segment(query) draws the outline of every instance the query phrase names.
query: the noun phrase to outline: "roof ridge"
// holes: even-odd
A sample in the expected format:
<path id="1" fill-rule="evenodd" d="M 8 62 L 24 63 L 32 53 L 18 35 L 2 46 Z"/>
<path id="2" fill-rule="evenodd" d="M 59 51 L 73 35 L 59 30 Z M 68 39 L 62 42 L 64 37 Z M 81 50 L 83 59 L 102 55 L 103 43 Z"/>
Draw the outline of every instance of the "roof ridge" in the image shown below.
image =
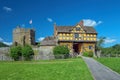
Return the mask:
<path id="1" fill-rule="evenodd" d="M 68 26 L 64 25 L 66 26 L 55 26 L 58 27 L 75 27 L 73 26 Z"/>
<path id="2" fill-rule="evenodd" d="M 90 27 L 95 28 L 92 26 L 83 26 L 86 27 Z"/>

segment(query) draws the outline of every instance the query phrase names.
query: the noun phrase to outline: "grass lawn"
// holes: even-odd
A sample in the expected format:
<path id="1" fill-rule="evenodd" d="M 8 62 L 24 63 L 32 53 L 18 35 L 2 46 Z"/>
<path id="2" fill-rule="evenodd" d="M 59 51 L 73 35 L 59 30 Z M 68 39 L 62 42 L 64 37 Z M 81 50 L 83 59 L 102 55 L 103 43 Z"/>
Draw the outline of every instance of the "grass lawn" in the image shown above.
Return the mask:
<path id="1" fill-rule="evenodd" d="M 43 61 L 25 61 L 21 62 L 23 61 L 13 62 L 0 62 L 0 80 L 93 80 L 93 79 L 86 65 L 82 59 L 83 58 L 79 58 L 75 59 L 71 59 L 55 60 L 51 60 L 47 61 L 49 60 Z"/>
<path id="2" fill-rule="evenodd" d="M 119 73 L 120 73 L 120 58 L 97 58 L 96 60 L 107 66 L 113 70 Z"/>

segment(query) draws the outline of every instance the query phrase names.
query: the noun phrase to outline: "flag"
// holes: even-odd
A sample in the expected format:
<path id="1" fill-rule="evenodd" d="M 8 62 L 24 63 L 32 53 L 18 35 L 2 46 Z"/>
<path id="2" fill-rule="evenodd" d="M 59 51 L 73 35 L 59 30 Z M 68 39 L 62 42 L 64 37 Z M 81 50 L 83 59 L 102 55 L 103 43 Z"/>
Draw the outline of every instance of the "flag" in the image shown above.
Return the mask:
<path id="1" fill-rule="evenodd" d="M 32 18 L 29 22 L 29 24 L 32 24 Z"/>

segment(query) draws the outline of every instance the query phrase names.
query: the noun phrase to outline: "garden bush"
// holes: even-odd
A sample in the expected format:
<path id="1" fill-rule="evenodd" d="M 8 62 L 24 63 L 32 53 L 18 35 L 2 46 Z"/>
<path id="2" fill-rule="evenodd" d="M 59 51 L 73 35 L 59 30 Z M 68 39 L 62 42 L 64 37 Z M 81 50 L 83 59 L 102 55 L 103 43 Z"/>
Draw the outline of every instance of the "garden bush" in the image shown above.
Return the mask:
<path id="1" fill-rule="evenodd" d="M 22 54 L 25 60 L 31 60 L 31 56 L 34 55 L 34 52 L 31 46 L 27 45 L 25 45 L 22 49 Z"/>
<path id="2" fill-rule="evenodd" d="M 87 51 L 83 53 L 83 56 L 89 57 L 93 57 L 93 51 Z"/>
<path id="3" fill-rule="evenodd" d="M 66 46 L 59 46 L 61 45 L 54 47 L 53 52 L 55 56 L 55 58 L 65 58 L 69 57 L 69 48 Z"/>
<path id="4" fill-rule="evenodd" d="M 23 46 L 14 46 L 10 48 L 10 55 L 15 61 L 20 60 L 21 57 L 23 59 L 24 57 L 24 60 L 28 60 L 32 59 L 32 57 L 34 54 L 34 52 L 31 46 L 27 45 Z"/>
<path id="5" fill-rule="evenodd" d="M 86 50 L 84 53 L 83 51 L 83 56 L 84 56 L 88 57 L 88 53 L 89 54 Z"/>
<path id="6" fill-rule="evenodd" d="M 20 46 L 14 46 L 10 48 L 10 55 L 15 61 L 19 60 L 19 57 L 22 56 L 22 51 L 21 53 L 22 47 Z"/>

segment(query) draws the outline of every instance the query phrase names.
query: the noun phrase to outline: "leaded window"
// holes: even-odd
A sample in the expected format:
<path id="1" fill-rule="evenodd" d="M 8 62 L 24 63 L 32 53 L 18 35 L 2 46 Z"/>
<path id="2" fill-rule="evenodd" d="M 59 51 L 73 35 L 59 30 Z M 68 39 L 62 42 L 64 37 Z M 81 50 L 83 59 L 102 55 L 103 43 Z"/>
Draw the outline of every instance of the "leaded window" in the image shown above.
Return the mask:
<path id="1" fill-rule="evenodd" d="M 80 27 L 78 27 L 77 26 L 76 31 L 80 31 Z"/>
<path id="2" fill-rule="evenodd" d="M 91 44 L 89 47 L 90 51 L 92 48 Z"/>
<path id="3" fill-rule="evenodd" d="M 77 33 L 75 33 L 74 36 L 75 38 L 79 38 L 79 34 Z"/>

